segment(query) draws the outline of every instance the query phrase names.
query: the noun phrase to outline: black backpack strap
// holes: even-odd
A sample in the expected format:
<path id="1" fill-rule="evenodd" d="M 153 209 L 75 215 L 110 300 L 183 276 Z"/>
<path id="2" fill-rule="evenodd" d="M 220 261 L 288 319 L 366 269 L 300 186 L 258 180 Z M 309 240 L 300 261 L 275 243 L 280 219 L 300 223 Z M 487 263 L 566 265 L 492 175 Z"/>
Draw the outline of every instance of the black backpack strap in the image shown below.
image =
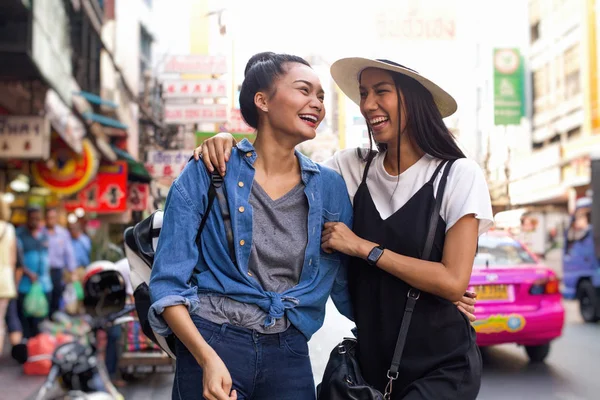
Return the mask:
<path id="1" fill-rule="evenodd" d="M 208 203 L 204 214 L 200 223 L 196 238 L 196 243 L 200 244 L 200 238 L 208 217 L 216 196 L 215 179 L 216 174 L 222 183 L 222 177 L 217 173 L 219 172 L 214 171 L 211 176 L 211 183 L 209 187 L 208 194 Z"/>
<path id="2" fill-rule="evenodd" d="M 212 185 L 215 189 L 217 199 L 219 203 L 220 208 L 226 234 L 228 244 L 228 248 L 231 259 L 235 264 L 235 250 L 233 242 L 233 232 L 231 224 L 231 216 L 228 204 L 226 189 L 223 178 L 215 171 L 212 175 Z"/>
<path id="3" fill-rule="evenodd" d="M 397 379 L 399 375 L 399 368 L 404 347 L 413 312 L 417 301 L 420 296 L 420 290 L 411 287 L 408 292 L 406 305 L 392 360 L 391 366 L 387 373 L 387 377 L 389 381 L 385 389 L 384 399 L 390 399 L 393 381 Z M 432 212 L 430 218 L 427 237 L 421 258 L 423 260 L 429 260 L 438 224 L 440 210 L 449 171 L 455 160 L 441 162 L 432 179 L 433 180 L 443 165 L 447 165 L 439 183 Z"/>
<path id="4" fill-rule="evenodd" d="M 215 170 L 211 175 L 211 182 L 208 193 L 208 202 L 205 214 L 204 214 L 199 227 L 196 239 L 196 243 L 199 245 L 202 232 L 215 199 L 216 198 L 218 200 L 225 228 L 228 244 L 228 248 L 231 258 L 235 263 L 235 255 L 233 241 L 233 233 L 231 225 L 231 217 L 228 205 L 225 186 L 223 177 Z"/>

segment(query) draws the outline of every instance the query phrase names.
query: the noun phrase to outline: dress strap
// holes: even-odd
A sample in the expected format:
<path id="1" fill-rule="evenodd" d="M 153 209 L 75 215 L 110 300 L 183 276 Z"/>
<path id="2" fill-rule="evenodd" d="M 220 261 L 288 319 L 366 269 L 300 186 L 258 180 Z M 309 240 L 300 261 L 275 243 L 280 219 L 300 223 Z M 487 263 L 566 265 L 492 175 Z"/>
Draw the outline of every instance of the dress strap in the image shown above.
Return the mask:
<path id="1" fill-rule="evenodd" d="M 366 161 L 365 169 L 363 175 L 361 183 L 365 183 L 371 163 L 377 153 L 377 152 L 373 151 L 369 151 L 368 157 Z M 363 159 L 362 152 L 362 148 L 358 147 L 357 149 L 357 153 L 358 157 L 362 160 Z"/>
<path id="2" fill-rule="evenodd" d="M 438 166 L 427 184 L 433 184 L 436 178 L 444 166 L 447 164 L 448 160 L 443 160 Z"/>

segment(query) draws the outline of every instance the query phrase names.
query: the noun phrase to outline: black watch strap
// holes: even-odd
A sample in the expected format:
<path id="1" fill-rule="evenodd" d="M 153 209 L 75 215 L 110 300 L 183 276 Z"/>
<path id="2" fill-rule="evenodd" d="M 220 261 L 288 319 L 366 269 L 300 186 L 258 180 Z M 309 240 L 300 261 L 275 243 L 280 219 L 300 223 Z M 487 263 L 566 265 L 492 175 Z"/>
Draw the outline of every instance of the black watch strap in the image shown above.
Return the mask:
<path id="1" fill-rule="evenodd" d="M 367 258 L 367 263 L 370 265 L 375 266 L 380 258 L 382 256 L 385 249 L 383 245 L 378 245 L 373 248 L 370 252 Z"/>

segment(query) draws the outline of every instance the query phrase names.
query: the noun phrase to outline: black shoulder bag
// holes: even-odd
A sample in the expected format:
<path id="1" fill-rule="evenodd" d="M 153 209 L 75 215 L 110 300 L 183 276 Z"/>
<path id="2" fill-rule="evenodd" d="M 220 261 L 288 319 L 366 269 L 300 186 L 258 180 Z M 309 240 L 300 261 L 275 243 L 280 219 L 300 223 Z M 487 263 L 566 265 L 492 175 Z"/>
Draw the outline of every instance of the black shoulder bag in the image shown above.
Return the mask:
<path id="1" fill-rule="evenodd" d="M 317 396 L 319 400 L 391 400 L 393 382 L 399 377 L 399 367 L 411 319 L 416 303 L 420 296 L 420 291 L 412 287 L 408 292 L 406 305 L 391 365 L 387 373 L 388 383 L 383 394 L 368 384 L 363 378 L 355 352 L 358 339 L 346 338 L 332 350 L 323 378 L 317 389 Z M 438 186 L 435 202 L 430 218 L 427 239 L 422 254 L 421 259 L 429 261 L 439 219 L 439 214 L 444 193 L 448 174 L 454 161 L 448 161 Z"/>

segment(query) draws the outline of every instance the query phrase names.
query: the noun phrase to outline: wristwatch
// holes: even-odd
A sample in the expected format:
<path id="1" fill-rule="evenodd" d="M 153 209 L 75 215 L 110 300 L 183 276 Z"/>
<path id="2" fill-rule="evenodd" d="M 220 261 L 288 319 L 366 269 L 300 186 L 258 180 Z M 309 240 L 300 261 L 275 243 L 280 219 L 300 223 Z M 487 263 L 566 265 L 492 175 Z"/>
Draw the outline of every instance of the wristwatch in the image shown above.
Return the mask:
<path id="1" fill-rule="evenodd" d="M 369 265 L 374 266 L 375 266 L 382 255 L 384 251 L 384 247 L 382 245 L 378 245 L 371 250 L 366 260 Z"/>

